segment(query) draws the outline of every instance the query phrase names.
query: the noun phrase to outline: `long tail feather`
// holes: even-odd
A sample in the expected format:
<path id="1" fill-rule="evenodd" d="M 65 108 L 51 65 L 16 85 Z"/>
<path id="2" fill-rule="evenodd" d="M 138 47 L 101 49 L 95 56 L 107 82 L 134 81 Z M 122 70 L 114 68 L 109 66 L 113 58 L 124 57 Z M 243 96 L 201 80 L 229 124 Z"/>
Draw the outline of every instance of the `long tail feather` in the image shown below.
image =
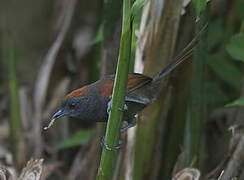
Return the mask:
<path id="1" fill-rule="evenodd" d="M 173 62 L 171 63 L 165 68 L 157 75 L 153 78 L 153 81 L 156 81 L 161 79 L 172 71 L 180 64 L 189 58 L 192 54 L 195 48 L 198 41 L 201 36 L 205 31 L 208 25 L 207 23 L 198 33 L 188 45 L 183 49 L 179 55 L 175 57 Z"/>

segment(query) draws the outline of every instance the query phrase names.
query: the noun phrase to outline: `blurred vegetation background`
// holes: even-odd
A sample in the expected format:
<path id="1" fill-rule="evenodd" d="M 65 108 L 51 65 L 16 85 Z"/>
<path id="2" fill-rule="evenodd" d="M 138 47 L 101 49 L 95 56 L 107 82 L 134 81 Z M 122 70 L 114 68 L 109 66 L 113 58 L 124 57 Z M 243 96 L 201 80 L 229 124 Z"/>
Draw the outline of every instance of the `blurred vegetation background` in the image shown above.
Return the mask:
<path id="1" fill-rule="evenodd" d="M 187 44 L 204 25 L 209 24 L 206 33 L 201 37 L 192 57 L 192 61 L 182 65 L 165 79 L 159 99 L 138 115 L 138 125 L 122 135 L 124 146 L 119 152 L 117 164 L 114 170 L 114 179 L 129 180 L 137 180 L 180 179 L 181 172 L 186 173 L 197 179 L 200 171 L 202 179 L 220 179 L 229 180 L 235 177 L 240 180 L 244 180 L 244 136 L 243 132 L 244 102 L 243 66 L 244 56 L 244 0 L 214 0 L 210 1 L 186 0 L 134 0 L 131 9 L 131 29 L 132 33 L 131 48 L 131 60 L 130 71 L 142 73 L 152 77 L 170 62 Z M 24 0 L 20 1 L 12 0 L 1 0 L 0 5 L 0 156 L 0 166 L 8 169 L 14 177 L 18 176 L 22 169 L 31 158 L 43 158 L 42 179 L 61 179 L 70 180 L 83 179 L 90 180 L 95 179 L 100 158 L 100 139 L 104 132 L 104 124 L 85 122 L 72 118 L 63 118 L 57 121 L 51 129 L 44 132 L 43 128 L 49 123 L 49 119 L 64 96 L 72 90 L 93 82 L 105 75 L 115 73 L 118 54 L 121 30 L 122 10 L 122 0 L 88 0 Z"/>

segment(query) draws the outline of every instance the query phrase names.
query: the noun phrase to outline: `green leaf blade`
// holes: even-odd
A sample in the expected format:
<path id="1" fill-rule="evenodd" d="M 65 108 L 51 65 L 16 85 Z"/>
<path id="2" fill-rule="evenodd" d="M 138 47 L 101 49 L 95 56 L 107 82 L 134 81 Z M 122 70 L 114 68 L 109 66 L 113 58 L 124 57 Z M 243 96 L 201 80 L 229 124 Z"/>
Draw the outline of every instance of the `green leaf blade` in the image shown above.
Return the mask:
<path id="1" fill-rule="evenodd" d="M 230 43 L 226 46 L 226 49 L 227 51 L 231 56 L 233 58 L 236 60 L 243 61 L 244 63 L 244 34 L 242 33 L 240 34 L 234 35 L 231 39 Z"/>
<path id="2" fill-rule="evenodd" d="M 222 52 L 221 54 L 213 55 L 208 57 L 207 63 L 208 65 L 214 73 L 227 83 L 229 85 L 233 88 L 238 91 L 240 87 L 240 84 L 242 75 L 238 68 L 233 64 L 233 62 L 225 58 L 225 56 Z"/>
<path id="3" fill-rule="evenodd" d="M 132 17 L 135 17 L 140 14 L 140 12 L 142 8 L 148 0 L 136 0 L 133 4 L 131 9 Z"/>
<path id="4" fill-rule="evenodd" d="M 193 3 L 197 12 L 197 14 L 201 14 L 200 13 L 205 10 L 207 2 L 209 1 L 207 0 L 192 0 Z"/>
<path id="5" fill-rule="evenodd" d="M 229 107 L 240 106 L 244 106 L 244 97 L 241 97 L 237 99 L 230 103 L 226 105 L 225 106 L 225 107 Z"/>
<path id="6" fill-rule="evenodd" d="M 92 135 L 93 131 L 90 129 L 86 129 L 88 130 L 84 130 L 76 132 L 76 133 L 67 139 L 62 142 L 61 142 L 55 147 L 59 150 L 70 148 L 81 145 L 87 144 L 89 141 Z"/>

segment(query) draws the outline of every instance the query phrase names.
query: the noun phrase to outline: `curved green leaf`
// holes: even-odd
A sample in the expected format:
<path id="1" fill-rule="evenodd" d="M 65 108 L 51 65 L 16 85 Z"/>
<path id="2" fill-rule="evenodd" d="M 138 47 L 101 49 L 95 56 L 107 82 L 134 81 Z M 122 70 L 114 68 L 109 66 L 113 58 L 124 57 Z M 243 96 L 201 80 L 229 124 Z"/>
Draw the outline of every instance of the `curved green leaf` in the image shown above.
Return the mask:
<path id="1" fill-rule="evenodd" d="M 192 0 L 193 3 L 198 14 L 199 14 L 203 11 L 205 10 L 207 2 L 209 1 L 207 0 Z"/>
<path id="2" fill-rule="evenodd" d="M 226 49 L 229 54 L 235 59 L 237 60 L 244 61 L 244 34 L 236 34 L 238 35 L 234 35 L 231 39 L 230 43 L 227 45 Z"/>
<path id="3" fill-rule="evenodd" d="M 91 129 L 86 129 L 88 130 L 84 130 L 76 132 L 76 133 L 67 139 L 57 145 L 56 148 L 59 149 L 59 150 L 73 147 L 85 144 L 87 144 L 89 140 L 90 139 L 93 132 Z"/>
<path id="4" fill-rule="evenodd" d="M 234 65 L 233 61 L 226 59 L 225 54 L 220 52 L 219 54 L 213 55 L 207 57 L 207 63 L 213 71 L 218 76 L 232 87 L 239 91 L 241 80 L 242 75 L 239 69 Z"/>
<path id="5" fill-rule="evenodd" d="M 131 9 L 132 17 L 134 17 L 138 15 L 144 5 L 148 0 L 136 0 L 133 4 Z"/>
<path id="6" fill-rule="evenodd" d="M 244 106 L 244 97 L 240 97 L 242 98 L 237 99 L 230 103 L 224 106 L 227 107 L 240 106 Z"/>

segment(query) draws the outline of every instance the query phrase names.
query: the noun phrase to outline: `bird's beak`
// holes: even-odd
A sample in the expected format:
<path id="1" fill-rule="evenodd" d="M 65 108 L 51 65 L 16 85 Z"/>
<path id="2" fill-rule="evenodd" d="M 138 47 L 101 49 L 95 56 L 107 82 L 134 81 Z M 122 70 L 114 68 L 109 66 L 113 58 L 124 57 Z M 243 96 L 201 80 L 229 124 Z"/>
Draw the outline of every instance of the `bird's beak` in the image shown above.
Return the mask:
<path id="1" fill-rule="evenodd" d="M 62 109 L 58 110 L 51 118 L 51 120 L 47 127 L 44 127 L 44 130 L 46 130 L 50 128 L 53 124 L 55 120 L 62 117 L 66 115 L 64 110 Z"/>
<path id="2" fill-rule="evenodd" d="M 55 120 L 60 118 L 66 115 L 65 114 L 65 113 L 63 109 L 58 110 L 52 117 L 51 120 Z"/>

